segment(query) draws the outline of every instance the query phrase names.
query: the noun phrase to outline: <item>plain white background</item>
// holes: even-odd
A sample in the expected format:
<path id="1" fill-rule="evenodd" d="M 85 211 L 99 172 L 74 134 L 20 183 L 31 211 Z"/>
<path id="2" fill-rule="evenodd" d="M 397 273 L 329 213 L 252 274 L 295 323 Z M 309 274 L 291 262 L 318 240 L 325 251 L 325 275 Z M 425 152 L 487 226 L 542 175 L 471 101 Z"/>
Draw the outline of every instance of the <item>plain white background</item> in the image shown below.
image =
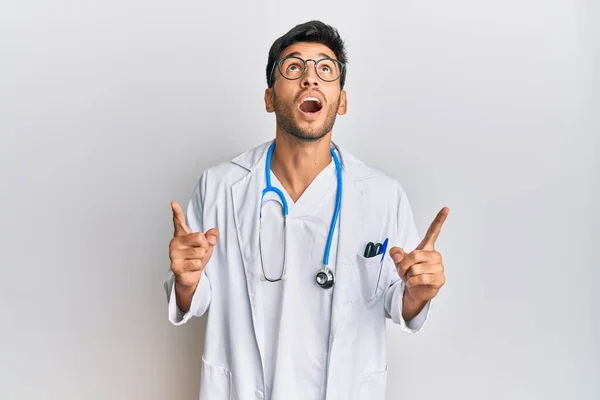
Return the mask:
<path id="1" fill-rule="evenodd" d="M 452 210 L 438 242 L 445 261 L 448 280 L 425 330 L 414 338 L 389 325 L 389 399 L 597 399 L 600 395 L 598 221 L 599 52 L 598 5 L 582 1 L 539 0 L 359 2 L 329 2 L 69 1 L 22 0 L 2 3 L 0 11 L 0 268 L 0 398 L 8 400 L 57 399 L 182 399 L 197 399 L 204 326 L 200 318 L 179 329 L 169 325 L 162 283 L 169 267 L 168 244 L 172 234 L 170 199 L 186 202 L 202 169 L 274 137 L 274 117 L 264 111 L 265 67 L 270 44 L 294 25 L 315 18 L 337 26 L 346 41 L 350 60 L 347 85 L 350 113 L 338 119 L 333 138 L 360 158 L 397 178 L 408 192 L 421 234 L 443 205 Z"/>

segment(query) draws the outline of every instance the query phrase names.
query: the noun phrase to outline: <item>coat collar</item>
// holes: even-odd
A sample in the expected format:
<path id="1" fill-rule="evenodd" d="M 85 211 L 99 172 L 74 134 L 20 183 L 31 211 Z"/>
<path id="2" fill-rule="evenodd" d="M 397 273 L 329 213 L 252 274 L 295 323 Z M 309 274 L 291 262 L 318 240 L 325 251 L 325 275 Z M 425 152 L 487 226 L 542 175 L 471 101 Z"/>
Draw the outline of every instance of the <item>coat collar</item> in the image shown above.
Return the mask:
<path id="1" fill-rule="evenodd" d="M 342 172 L 347 174 L 348 178 L 352 181 L 356 181 L 368 178 L 372 175 L 371 171 L 363 162 L 359 160 L 346 150 L 332 141 L 332 147 L 336 150 L 339 155 Z M 255 169 L 266 157 L 269 146 L 273 143 L 274 140 L 270 140 L 234 157 L 231 161 L 233 163 L 244 168 L 250 172 L 255 170 Z"/>

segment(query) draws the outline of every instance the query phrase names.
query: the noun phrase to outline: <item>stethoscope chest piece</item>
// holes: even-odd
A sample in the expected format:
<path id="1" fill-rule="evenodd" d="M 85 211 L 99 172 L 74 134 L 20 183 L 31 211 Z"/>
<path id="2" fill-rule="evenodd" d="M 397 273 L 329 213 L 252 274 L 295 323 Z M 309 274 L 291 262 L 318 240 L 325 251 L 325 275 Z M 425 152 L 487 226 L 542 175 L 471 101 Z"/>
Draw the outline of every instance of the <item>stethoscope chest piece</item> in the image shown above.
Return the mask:
<path id="1" fill-rule="evenodd" d="M 332 287 L 334 285 L 335 277 L 332 271 L 328 268 L 324 268 L 317 273 L 315 277 L 315 281 L 320 287 L 324 289 L 328 289 Z"/>

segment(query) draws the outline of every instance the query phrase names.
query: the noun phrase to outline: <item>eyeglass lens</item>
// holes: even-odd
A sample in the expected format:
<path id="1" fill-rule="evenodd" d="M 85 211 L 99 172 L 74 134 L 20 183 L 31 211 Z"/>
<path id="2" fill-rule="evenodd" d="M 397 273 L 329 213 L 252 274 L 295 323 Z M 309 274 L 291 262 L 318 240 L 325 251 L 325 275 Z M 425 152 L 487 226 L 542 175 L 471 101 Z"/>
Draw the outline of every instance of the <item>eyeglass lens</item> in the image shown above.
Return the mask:
<path id="1" fill-rule="evenodd" d="M 288 57 L 280 62 L 279 68 L 282 75 L 288 79 L 299 79 L 305 72 L 305 68 L 309 68 L 306 62 L 298 57 Z M 322 59 L 315 62 L 315 70 L 320 79 L 327 81 L 333 81 L 340 77 L 341 71 L 341 65 L 338 61 L 331 59 Z"/>

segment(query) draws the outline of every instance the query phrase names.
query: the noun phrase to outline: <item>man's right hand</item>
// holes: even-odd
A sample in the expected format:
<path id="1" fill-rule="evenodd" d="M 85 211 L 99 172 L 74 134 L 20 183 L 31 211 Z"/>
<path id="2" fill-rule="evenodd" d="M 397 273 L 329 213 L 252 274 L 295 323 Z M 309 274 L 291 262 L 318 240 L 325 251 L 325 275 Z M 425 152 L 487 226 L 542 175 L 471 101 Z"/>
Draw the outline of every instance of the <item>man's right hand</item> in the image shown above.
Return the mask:
<path id="1" fill-rule="evenodd" d="M 219 236 L 218 230 L 214 228 L 207 231 L 206 234 L 200 233 L 192 233 L 186 223 L 185 216 L 180 205 L 176 202 L 172 200 L 171 205 L 173 212 L 174 236 L 170 242 L 169 251 L 169 255 L 171 262 L 171 268 L 175 276 L 176 289 L 178 297 L 178 303 L 184 304 L 182 310 L 185 312 L 191 302 L 191 298 L 199 282 L 202 272 L 211 257 Z"/>

